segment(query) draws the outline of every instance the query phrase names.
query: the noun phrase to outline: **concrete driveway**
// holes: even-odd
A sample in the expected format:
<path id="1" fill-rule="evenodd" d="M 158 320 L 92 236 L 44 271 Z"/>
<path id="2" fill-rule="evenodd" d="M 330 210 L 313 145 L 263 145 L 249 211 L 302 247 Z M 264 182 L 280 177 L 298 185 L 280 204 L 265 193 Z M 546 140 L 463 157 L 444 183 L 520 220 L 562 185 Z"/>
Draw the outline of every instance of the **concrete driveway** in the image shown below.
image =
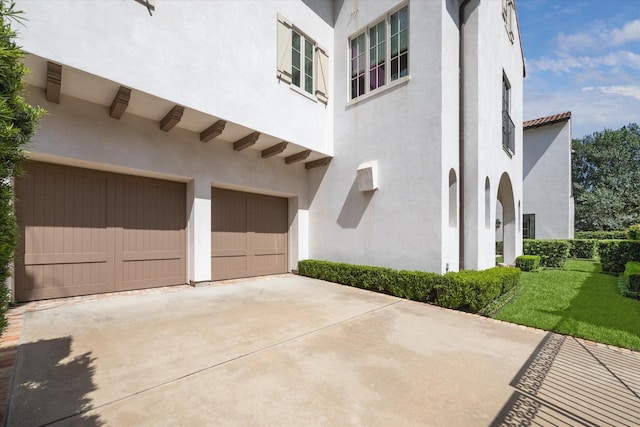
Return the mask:
<path id="1" fill-rule="evenodd" d="M 295 276 L 284 275 L 221 286 L 188 289 L 162 294 L 115 298 L 28 312 L 25 316 L 6 421 L 8 425 L 136 425 L 378 425 L 481 426 L 526 423 L 544 425 L 640 425 L 640 355 L 592 345 L 574 339 L 356 289 Z"/>

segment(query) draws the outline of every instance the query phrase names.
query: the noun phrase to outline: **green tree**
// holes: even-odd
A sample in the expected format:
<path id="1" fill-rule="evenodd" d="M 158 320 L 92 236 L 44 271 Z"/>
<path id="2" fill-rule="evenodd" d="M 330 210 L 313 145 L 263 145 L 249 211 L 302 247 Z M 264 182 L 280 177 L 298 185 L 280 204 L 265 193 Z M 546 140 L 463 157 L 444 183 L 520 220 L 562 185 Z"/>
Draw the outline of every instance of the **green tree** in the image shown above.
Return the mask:
<path id="1" fill-rule="evenodd" d="M 594 133 L 581 139 L 574 139 L 572 145 L 574 152 L 572 159 L 572 168 L 575 208 L 575 230 L 585 231 L 598 230 L 621 230 L 635 223 L 640 223 L 640 127 L 636 124 L 630 124 L 618 130 L 606 130 Z"/>
<path id="2" fill-rule="evenodd" d="M 10 25 L 19 21 L 21 12 L 15 10 L 15 3 L 0 0 L 0 333 L 7 327 L 6 314 L 10 300 L 9 290 L 4 285 L 6 280 L 11 274 L 11 265 L 18 238 L 18 231 L 13 206 L 14 195 L 11 180 L 20 173 L 19 165 L 24 160 L 23 147 L 32 137 L 36 129 L 38 119 L 44 112 L 41 108 L 31 106 L 20 96 L 23 86 L 23 77 L 28 70 L 19 60 L 25 55 L 15 42 L 16 33 Z"/>

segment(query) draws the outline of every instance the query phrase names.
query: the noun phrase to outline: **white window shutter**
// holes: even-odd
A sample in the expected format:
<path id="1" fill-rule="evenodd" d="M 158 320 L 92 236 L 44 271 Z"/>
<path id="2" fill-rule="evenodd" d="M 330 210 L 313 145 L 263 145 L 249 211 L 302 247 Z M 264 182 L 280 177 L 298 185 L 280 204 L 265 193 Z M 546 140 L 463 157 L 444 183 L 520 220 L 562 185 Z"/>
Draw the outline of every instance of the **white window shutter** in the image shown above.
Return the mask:
<path id="1" fill-rule="evenodd" d="M 291 85 L 292 77 L 292 27 L 290 23 L 280 15 L 278 15 L 277 30 L 277 78 Z"/>
<path id="2" fill-rule="evenodd" d="M 326 104 L 328 103 L 329 77 L 329 58 L 326 49 L 316 46 L 316 63 L 317 67 L 316 86 L 316 92 L 315 94 L 318 100 Z"/>

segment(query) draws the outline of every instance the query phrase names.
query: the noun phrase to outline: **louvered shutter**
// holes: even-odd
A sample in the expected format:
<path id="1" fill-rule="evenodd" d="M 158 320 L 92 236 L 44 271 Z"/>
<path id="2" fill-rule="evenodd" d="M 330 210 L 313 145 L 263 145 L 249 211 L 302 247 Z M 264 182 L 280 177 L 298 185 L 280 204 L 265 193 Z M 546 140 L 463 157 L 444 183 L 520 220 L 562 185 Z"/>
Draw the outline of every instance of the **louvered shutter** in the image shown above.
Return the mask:
<path id="1" fill-rule="evenodd" d="M 325 104 L 328 103 L 329 77 L 329 60 L 327 50 L 318 46 L 316 48 L 316 64 L 317 68 L 316 85 L 316 90 L 315 94 L 318 99 Z"/>
<path id="2" fill-rule="evenodd" d="M 277 31 L 277 78 L 291 85 L 292 77 L 291 69 L 292 65 L 292 28 L 291 23 L 278 14 Z"/>

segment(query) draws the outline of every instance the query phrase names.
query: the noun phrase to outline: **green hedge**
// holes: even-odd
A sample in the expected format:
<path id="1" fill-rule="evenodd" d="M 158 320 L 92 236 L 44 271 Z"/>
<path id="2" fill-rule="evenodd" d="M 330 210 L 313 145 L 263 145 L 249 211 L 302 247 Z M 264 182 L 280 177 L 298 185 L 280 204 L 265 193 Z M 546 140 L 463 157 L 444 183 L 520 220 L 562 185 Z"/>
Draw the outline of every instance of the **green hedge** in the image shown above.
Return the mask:
<path id="1" fill-rule="evenodd" d="M 630 240 L 640 240 L 640 224 L 634 224 L 636 225 L 632 225 L 626 229 L 626 238 Z"/>
<path id="2" fill-rule="evenodd" d="M 540 256 L 536 255 L 521 255 L 516 258 L 516 267 L 521 269 L 521 271 L 530 271 L 535 270 L 539 268 L 540 262 Z"/>
<path id="3" fill-rule="evenodd" d="M 419 271 L 395 270 L 389 268 L 355 265 L 313 260 L 306 260 L 298 262 L 298 270 L 300 275 L 384 293 L 421 302 L 430 302 L 443 307 L 477 312 L 499 296 L 515 287 L 518 283 L 521 271 L 516 268 L 505 268 L 497 267 L 482 271 L 471 271 L 451 272 L 444 275 Z"/>
<path id="4" fill-rule="evenodd" d="M 574 238 L 577 239 L 585 239 L 608 240 L 615 240 L 626 239 L 626 231 L 622 230 L 615 231 L 576 231 Z"/>
<path id="5" fill-rule="evenodd" d="M 604 240 L 598 242 L 598 252 L 600 259 L 602 270 L 606 272 L 617 273 L 623 272 L 625 268 L 625 264 L 629 261 L 640 261 L 640 241 L 624 240 Z"/>
<path id="6" fill-rule="evenodd" d="M 571 257 L 574 258 L 592 259 L 596 257 L 597 253 L 597 239 L 571 239 L 573 240 L 568 240 L 569 244 L 569 252 Z"/>
<path id="7" fill-rule="evenodd" d="M 565 240 L 528 239 L 524 239 L 523 244 L 523 249 L 524 255 L 536 255 L 540 256 L 540 265 L 544 267 L 561 268 L 563 267 L 569 254 L 569 242 Z"/>
<path id="8" fill-rule="evenodd" d="M 625 296 L 633 298 L 640 299 L 640 262 L 631 261 L 626 263 L 624 272 L 620 277 L 620 287 L 621 293 Z"/>
<path id="9" fill-rule="evenodd" d="M 503 241 L 496 241 L 496 249 L 495 249 L 497 257 L 499 255 L 503 255 Z"/>

